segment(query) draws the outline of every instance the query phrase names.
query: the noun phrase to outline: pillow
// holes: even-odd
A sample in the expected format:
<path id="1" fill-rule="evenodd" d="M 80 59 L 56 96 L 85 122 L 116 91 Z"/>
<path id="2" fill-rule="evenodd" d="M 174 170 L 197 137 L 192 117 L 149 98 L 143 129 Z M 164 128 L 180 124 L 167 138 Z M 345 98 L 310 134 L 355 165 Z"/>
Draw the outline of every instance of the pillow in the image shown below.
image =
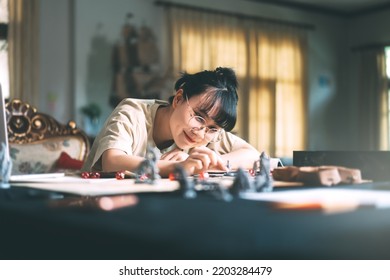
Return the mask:
<path id="1" fill-rule="evenodd" d="M 61 152 L 60 156 L 57 161 L 56 163 L 56 167 L 59 169 L 70 169 L 79 170 L 82 168 L 83 162 L 83 161 L 75 159 L 70 157 L 68 153 L 64 152 Z"/>

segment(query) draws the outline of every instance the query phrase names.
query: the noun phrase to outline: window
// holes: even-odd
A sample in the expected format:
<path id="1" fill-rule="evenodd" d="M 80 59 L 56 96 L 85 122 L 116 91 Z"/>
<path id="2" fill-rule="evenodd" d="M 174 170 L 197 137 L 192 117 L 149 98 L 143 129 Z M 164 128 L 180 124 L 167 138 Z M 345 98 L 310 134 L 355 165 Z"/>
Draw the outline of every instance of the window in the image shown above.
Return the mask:
<path id="1" fill-rule="evenodd" d="M 388 78 L 390 79 L 390 46 L 386 47 L 385 47 L 386 63 L 386 73 Z"/>
<path id="2" fill-rule="evenodd" d="M 0 82 L 4 96 L 7 97 L 9 96 L 9 80 L 8 57 L 8 47 L 7 43 L 8 23 L 8 0 L 0 0 L 0 73 L 2 73 L 0 76 Z"/>

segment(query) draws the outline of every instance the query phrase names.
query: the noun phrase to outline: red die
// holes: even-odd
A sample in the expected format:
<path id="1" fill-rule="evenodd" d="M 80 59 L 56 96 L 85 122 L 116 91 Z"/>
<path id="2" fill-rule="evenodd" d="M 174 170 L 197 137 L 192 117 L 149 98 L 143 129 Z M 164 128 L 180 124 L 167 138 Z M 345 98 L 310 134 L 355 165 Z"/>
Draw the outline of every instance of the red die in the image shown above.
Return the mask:
<path id="1" fill-rule="evenodd" d="M 90 177 L 90 173 L 88 172 L 82 172 L 81 175 L 82 178 L 87 179 Z"/>
<path id="2" fill-rule="evenodd" d="M 120 171 L 116 172 L 116 176 L 115 174 L 116 179 L 121 180 L 125 178 L 125 172 L 123 171 Z"/>
<path id="3" fill-rule="evenodd" d="M 207 172 L 203 172 L 199 173 L 199 178 L 202 180 L 207 180 L 209 177 L 209 173 Z"/>
<path id="4" fill-rule="evenodd" d="M 95 178 L 96 179 L 100 178 L 100 173 L 98 172 L 90 172 L 90 178 Z"/>
<path id="5" fill-rule="evenodd" d="M 176 179 L 174 173 L 170 173 L 169 176 L 169 180 L 171 181 L 175 181 Z"/>

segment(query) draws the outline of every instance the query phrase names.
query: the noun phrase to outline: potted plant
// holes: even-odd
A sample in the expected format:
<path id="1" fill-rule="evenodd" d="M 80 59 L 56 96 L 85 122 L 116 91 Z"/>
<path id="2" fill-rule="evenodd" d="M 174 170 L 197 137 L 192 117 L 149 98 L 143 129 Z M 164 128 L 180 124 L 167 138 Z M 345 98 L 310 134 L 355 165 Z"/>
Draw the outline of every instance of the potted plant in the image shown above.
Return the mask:
<path id="1" fill-rule="evenodd" d="M 85 116 L 84 121 L 85 130 L 88 135 L 94 136 L 98 133 L 99 129 L 99 122 L 101 114 L 101 108 L 98 104 L 94 103 L 91 103 L 81 107 L 81 111 L 84 116 Z"/>

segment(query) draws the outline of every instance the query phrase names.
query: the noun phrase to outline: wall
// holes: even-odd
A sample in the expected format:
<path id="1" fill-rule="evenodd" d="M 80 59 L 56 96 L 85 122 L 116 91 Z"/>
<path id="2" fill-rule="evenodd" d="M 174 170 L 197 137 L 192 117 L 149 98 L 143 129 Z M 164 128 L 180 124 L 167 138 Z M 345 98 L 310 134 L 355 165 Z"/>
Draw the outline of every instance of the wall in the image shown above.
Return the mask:
<path id="1" fill-rule="evenodd" d="M 130 21 L 137 26 L 145 24 L 154 30 L 161 53 L 161 71 L 164 71 L 165 36 L 163 8 L 154 4 L 154 0 L 117 0 L 113 1 L 103 0 L 63 0 L 59 1 L 41 0 L 43 4 L 41 17 L 42 19 L 41 84 L 43 96 L 50 96 L 54 91 L 56 98 L 54 105 L 47 103 L 43 104 L 46 110 L 51 110 L 50 106 L 55 107 L 60 119 L 67 117 L 61 110 L 68 112 L 69 117 L 75 118 L 82 125 L 80 108 L 92 100 L 104 104 L 104 118 L 111 110 L 107 102 L 111 84 L 110 55 L 112 47 L 120 37 L 120 32 L 126 13 L 130 12 L 135 15 Z M 309 31 L 308 82 L 308 120 L 309 128 L 308 149 L 315 150 L 349 149 L 354 146 L 354 136 L 358 126 L 354 120 L 356 113 L 350 100 L 351 96 L 349 80 L 355 78 L 350 73 L 348 65 L 350 59 L 348 50 L 351 44 L 374 41 L 386 38 L 387 33 L 384 29 L 381 34 L 362 28 L 377 17 L 368 17 L 361 20 L 354 20 L 353 24 L 341 18 L 306 12 L 294 9 L 242 0 L 199 0 L 195 3 L 189 0 L 175 0 L 175 2 L 246 14 L 306 23 L 314 25 L 316 29 Z M 363 36 L 353 28 L 356 23 L 368 36 Z M 64 101 L 68 97 L 74 98 L 74 105 Z M 73 36 L 68 36 L 70 29 L 74 31 Z M 387 19 L 383 14 L 382 19 Z"/>
<path id="2" fill-rule="evenodd" d="M 72 69 L 73 62 L 72 51 L 73 34 L 71 28 L 71 14 L 72 10 L 71 1 L 62 1 L 40 0 L 40 58 L 40 102 L 37 106 L 40 110 L 48 113 L 65 122 L 74 118 L 74 114 L 73 105 L 74 95 L 72 83 L 73 76 Z"/>
<path id="3" fill-rule="evenodd" d="M 145 1 L 133 0 L 116 0 L 115 2 L 104 0 L 84 0 L 75 2 L 75 80 L 76 108 L 78 109 L 92 101 L 101 104 L 103 108 L 102 122 L 113 108 L 108 103 L 112 80 L 111 61 L 111 54 L 114 46 L 121 38 L 121 29 L 126 20 L 126 15 L 131 12 L 134 16 L 130 19 L 130 23 L 138 29 L 142 24 L 151 27 L 155 31 L 156 41 L 161 42 L 161 35 L 162 17 L 161 10 L 150 0 Z M 80 111 L 78 110 L 76 114 L 81 121 Z"/>

